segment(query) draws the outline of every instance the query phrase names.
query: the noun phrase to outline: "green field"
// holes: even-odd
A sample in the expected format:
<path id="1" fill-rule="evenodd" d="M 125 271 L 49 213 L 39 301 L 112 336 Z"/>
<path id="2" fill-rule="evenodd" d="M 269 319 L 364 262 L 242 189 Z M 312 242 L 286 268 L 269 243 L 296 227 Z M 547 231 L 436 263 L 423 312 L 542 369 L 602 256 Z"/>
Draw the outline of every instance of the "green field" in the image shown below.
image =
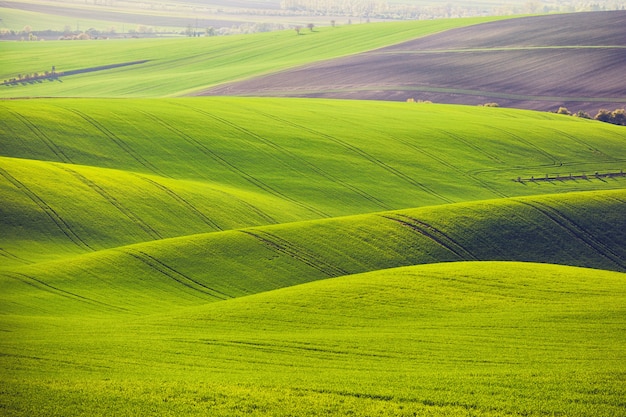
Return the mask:
<path id="1" fill-rule="evenodd" d="M 7 74 L 28 63 L 33 69 L 56 57 L 72 69 L 147 58 L 150 63 L 1 90 L 13 100 L 0 100 L 0 416 L 201 416 L 626 416 L 626 176 L 626 132 L 623 127 L 563 115 L 511 109 L 416 103 L 298 99 L 212 97 L 165 98 L 208 85 L 329 57 L 324 48 L 333 43 L 333 55 L 348 54 L 456 25 L 461 21 L 436 21 L 387 25 L 329 28 L 302 35 L 279 33 L 219 39 L 142 40 L 95 43 L 3 43 L 0 66 Z M 210 69 L 199 45 L 215 56 L 216 67 Z M 88 98 L 17 98 L 27 96 L 92 96 Z M 294 42 L 308 45 L 296 54 Z"/>
<path id="2" fill-rule="evenodd" d="M 0 86 L 0 97 L 155 97 L 183 95 L 219 84 L 322 60 L 357 53 L 449 29 L 499 19 L 495 17 L 368 24 L 316 28 L 314 32 L 303 31 L 299 37 L 291 30 L 249 35 L 176 39 L 130 39 L 68 42 L 62 41 L 0 43 L 0 80 L 10 79 L 22 74 L 50 71 L 53 65 L 60 72 L 141 60 L 150 61 L 140 65 L 70 76 L 56 81 L 44 81 L 13 86 Z"/>

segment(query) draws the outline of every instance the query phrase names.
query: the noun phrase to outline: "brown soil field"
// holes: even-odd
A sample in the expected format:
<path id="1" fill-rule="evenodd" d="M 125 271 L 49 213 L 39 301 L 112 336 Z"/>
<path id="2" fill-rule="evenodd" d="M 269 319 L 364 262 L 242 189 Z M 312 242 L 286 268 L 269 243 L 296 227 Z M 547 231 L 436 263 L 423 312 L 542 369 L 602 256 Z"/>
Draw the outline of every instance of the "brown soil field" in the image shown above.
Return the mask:
<path id="1" fill-rule="evenodd" d="M 205 91 L 201 95 L 273 96 L 280 97 L 313 97 L 404 101 L 411 98 L 436 102 L 477 105 L 496 101 L 500 106 L 552 111 L 564 106 L 573 111 L 583 110 L 593 116 L 600 108 L 613 109 L 626 107 L 626 11 L 611 11 L 535 16 L 511 19 L 451 30 L 365 53 L 318 63 L 242 81 L 218 86 Z"/>
<path id="2" fill-rule="evenodd" d="M 71 25 L 78 19 L 86 19 L 116 22 L 132 25 L 144 25 L 160 27 L 179 27 L 183 28 L 196 23 L 193 17 L 183 17 L 163 15 L 148 14 L 144 14 L 132 9 L 126 11 L 122 9 L 116 10 L 109 10 L 92 7 L 78 8 L 80 7 L 69 7 L 57 4 L 48 4 L 12 2 L 0 2 L 1 7 L 11 8 L 28 11 L 69 17 L 67 22 Z M 246 23 L 246 19 L 238 19 L 234 16 L 221 19 L 212 19 L 204 16 L 200 16 L 197 23 L 203 28 L 210 26 L 218 27 L 229 27 Z"/>

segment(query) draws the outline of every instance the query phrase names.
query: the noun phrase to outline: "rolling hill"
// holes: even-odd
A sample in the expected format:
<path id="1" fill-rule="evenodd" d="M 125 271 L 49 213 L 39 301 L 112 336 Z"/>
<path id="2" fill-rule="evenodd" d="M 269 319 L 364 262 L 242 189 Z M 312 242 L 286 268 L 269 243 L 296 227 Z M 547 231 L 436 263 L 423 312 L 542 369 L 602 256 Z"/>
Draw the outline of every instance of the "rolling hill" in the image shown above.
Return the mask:
<path id="1" fill-rule="evenodd" d="M 210 95 L 274 96 L 390 100 L 406 101 L 409 97 L 441 103 L 476 104 L 498 102 L 501 106 L 554 111 L 563 105 L 574 111 L 583 110 L 595 115 L 600 108 L 622 108 L 626 103 L 626 88 L 621 80 L 626 55 L 622 40 L 626 35 L 626 11 L 612 11 L 535 16 L 492 22 L 451 30 L 352 56 L 330 60 L 247 80 L 214 87 L 201 94 Z"/>
<path id="2" fill-rule="evenodd" d="M 144 40 L 114 43 L 5 44 L 0 63 L 3 72 L 48 65 L 54 57 L 71 70 L 145 59 L 144 63 L 63 77 L 56 81 L 17 85 L 2 91 L 13 100 L 0 100 L 0 414 L 8 416 L 203 416 L 416 416 L 624 416 L 626 337 L 626 175 L 626 132 L 623 127 L 562 115 L 515 109 L 403 102 L 298 98 L 194 97 L 166 98 L 222 82 L 378 47 L 470 23 L 457 20 L 330 28 L 300 35 L 279 33 L 222 39 Z M 93 98 L 15 98 L 27 94 L 59 96 L 79 95 Z M 509 38 L 500 31 L 505 48 L 518 31 L 513 24 Z M 476 50 L 494 42 L 474 38 Z"/>

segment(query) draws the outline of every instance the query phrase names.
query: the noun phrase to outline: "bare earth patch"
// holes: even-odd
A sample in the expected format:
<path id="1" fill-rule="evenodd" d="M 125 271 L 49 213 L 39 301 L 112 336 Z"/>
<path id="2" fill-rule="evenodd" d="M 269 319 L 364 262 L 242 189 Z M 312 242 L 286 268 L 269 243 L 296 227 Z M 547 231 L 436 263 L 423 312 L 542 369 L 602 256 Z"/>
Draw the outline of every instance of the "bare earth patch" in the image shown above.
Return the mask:
<path id="1" fill-rule="evenodd" d="M 502 106 L 542 110 L 555 110 L 562 105 L 573 111 L 583 110 L 595 114 L 599 108 L 615 109 L 626 106 L 626 84 L 623 80 L 626 63 L 626 11 L 612 11 L 536 16 L 500 21 L 452 30 L 369 52 L 301 67 L 277 73 L 219 86 L 203 91 L 200 95 L 272 96 L 283 97 L 314 97 L 405 101 L 411 98 L 436 102 L 474 105 L 495 102 Z"/>

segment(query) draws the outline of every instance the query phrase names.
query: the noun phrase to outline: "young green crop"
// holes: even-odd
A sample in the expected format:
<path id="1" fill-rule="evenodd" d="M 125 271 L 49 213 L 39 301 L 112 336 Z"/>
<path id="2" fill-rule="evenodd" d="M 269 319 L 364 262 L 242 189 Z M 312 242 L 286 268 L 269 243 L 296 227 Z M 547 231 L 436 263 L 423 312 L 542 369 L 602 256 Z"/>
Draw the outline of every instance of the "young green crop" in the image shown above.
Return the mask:
<path id="1" fill-rule="evenodd" d="M 160 100 L 19 100 L 2 102 L 0 155 L 3 225 L 2 248 L 13 255 L 35 261 L 164 238 L 269 224 L 502 197 L 623 187 L 623 178 L 526 182 L 513 181 L 520 176 L 524 177 L 587 172 L 620 172 L 624 151 L 624 133 L 620 127 L 556 115 L 504 109 L 398 103 L 313 100 L 200 98 Z"/>
<path id="2" fill-rule="evenodd" d="M 480 263 L 449 263 L 391 270 L 323 281 L 267 293 L 134 319 L 68 317 L 61 319 L 38 320 L 37 328 L 31 327 L 32 320 L 16 316 L 3 322 L 3 329 L 13 329 L 12 338 L 1 338 L 3 385 L 1 401 L 9 415 L 101 415 L 122 414 L 145 415 L 373 415 L 531 415 L 562 414 L 574 416 L 620 414 L 624 388 L 624 333 L 626 283 L 625 274 L 542 264 Z"/>

